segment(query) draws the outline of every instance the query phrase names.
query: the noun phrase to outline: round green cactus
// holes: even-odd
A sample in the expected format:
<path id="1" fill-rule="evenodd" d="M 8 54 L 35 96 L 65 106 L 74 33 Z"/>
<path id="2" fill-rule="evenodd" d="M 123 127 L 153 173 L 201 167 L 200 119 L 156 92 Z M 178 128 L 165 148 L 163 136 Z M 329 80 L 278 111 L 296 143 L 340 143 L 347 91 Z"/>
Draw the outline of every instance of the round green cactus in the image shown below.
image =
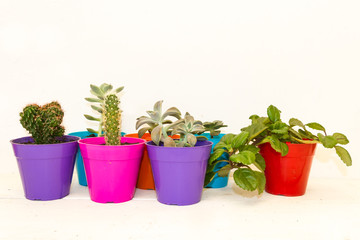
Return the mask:
<path id="1" fill-rule="evenodd" d="M 64 127 L 61 124 L 63 120 L 64 113 L 59 103 L 54 101 L 54 102 L 40 106 L 36 104 L 27 105 L 20 114 L 20 122 L 25 129 L 32 135 L 35 144 L 52 144 L 57 142 L 57 137 L 63 136 L 65 131 Z"/>
<path id="2" fill-rule="evenodd" d="M 106 145 L 120 145 L 121 131 L 120 132 L 121 118 L 121 112 L 119 106 L 120 102 L 118 97 L 114 94 L 111 94 L 105 97 L 104 114 L 104 128 Z"/>

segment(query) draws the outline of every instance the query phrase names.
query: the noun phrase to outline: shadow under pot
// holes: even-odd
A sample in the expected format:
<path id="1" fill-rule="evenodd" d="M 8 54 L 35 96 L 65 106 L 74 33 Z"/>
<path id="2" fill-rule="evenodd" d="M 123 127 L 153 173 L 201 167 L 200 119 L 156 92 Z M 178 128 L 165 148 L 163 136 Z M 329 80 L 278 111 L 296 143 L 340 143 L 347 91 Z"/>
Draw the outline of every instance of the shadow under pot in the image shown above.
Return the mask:
<path id="1" fill-rule="evenodd" d="M 316 148 L 316 143 L 312 144 L 302 144 L 286 143 L 289 148 L 288 154 L 284 156 L 274 150 L 269 143 L 264 143 L 266 144 L 259 145 L 261 154 L 265 160 L 266 164 L 265 172 L 266 182 L 266 186 L 265 188 L 266 192 L 276 195 L 293 196 L 301 196 L 305 194 L 309 176 L 312 163 Z"/>
<path id="2" fill-rule="evenodd" d="M 102 203 L 118 203 L 128 201 L 134 197 L 136 182 L 138 175 L 139 168 L 145 145 L 144 146 L 145 140 L 141 139 L 124 137 L 121 138 L 121 145 L 111 146 L 113 145 L 105 145 L 105 141 L 104 137 L 97 137 L 84 139 L 79 141 L 80 150 L 83 158 L 91 201 Z"/>
<path id="3" fill-rule="evenodd" d="M 34 144 L 34 141 L 32 137 L 26 137 L 10 140 L 16 157 L 19 170 L 25 195 L 26 198 L 30 200 L 50 200 L 61 199 L 69 194 L 70 190 L 76 154 L 78 147 L 77 141 L 81 138 L 74 136 L 65 136 L 58 138 L 65 142 L 53 144 Z"/>
<path id="4" fill-rule="evenodd" d="M 189 205 L 198 203 L 201 199 L 205 176 L 208 158 L 209 158 L 211 150 L 212 142 L 208 141 L 198 141 L 195 147 L 171 147 L 157 146 L 152 141 L 146 143 L 154 177 L 157 200 L 162 203 L 170 205 Z"/>

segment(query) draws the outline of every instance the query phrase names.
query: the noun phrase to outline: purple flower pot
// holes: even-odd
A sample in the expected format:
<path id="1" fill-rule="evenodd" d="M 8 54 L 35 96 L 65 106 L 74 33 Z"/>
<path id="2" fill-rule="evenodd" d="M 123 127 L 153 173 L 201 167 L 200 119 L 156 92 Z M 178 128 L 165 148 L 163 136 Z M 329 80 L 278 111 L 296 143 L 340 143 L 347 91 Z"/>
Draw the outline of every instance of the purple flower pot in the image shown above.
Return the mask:
<path id="1" fill-rule="evenodd" d="M 169 147 L 157 146 L 152 142 L 148 142 L 146 143 L 154 177 L 156 193 L 158 201 L 165 204 L 178 205 L 189 205 L 197 203 L 201 200 L 202 193 L 207 164 L 210 155 L 212 144 L 210 141 L 198 141 L 195 147 Z"/>
<path id="2" fill-rule="evenodd" d="M 81 138 L 73 136 L 63 136 L 69 142 L 54 144 L 25 144 L 33 141 L 32 137 L 25 137 L 12 140 L 11 141 L 15 156 L 16 156 L 19 169 L 26 198 L 32 200 L 48 200 L 61 199 L 69 194 L 78 145 L 77 141 Z"/>

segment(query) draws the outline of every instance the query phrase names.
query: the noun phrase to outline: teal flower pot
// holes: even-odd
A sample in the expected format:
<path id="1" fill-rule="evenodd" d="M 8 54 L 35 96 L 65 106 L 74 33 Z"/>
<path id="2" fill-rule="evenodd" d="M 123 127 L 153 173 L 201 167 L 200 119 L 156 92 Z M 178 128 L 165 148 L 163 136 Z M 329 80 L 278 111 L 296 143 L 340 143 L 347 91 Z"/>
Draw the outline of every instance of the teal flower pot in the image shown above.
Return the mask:
<path id="1" fill-rule="evenodd" d="M 88 186 L 84 167 L 83 158 L 80 152 L 80 150 L 79 148 L 76 157 L 76 169 L 77 171 L 79 184 L 82 186 Z M 78 132 L 74 132 L 67 135 L 74 136 L 76 136 L 82 138 L 80 139 L 84 139 L 89 138 L 87 137 L 93 133 L 86 131 L 80 131 Z M 121 135 L 123 136 L 126 134 L 122 132 Z M 97 134 L 93 134 L 95 135 L 96 138 L 97 136 Z"/>
<path id="2" fill-rule="evenodd" d="M 219 177 L 217 173 L 216 173 L 213 179 L 209 184 L 204 187 L 209 188 L 222 188 L 227 186 L 228 182 L 228 176 L 226 177 Z M 212 138 L 211 137 L 209 133 L 204 133 L 200 135 L 203 136 L 207 137 L 209 141 L 213 142 L 213 143 L 211 151 L 212 153 L 214 147 L 221 139 L 225 134 L 219 134 L 219 135 Z M 214 172 L 219 170 L 220 169 L 224 166 L 228 164 L 229 163 L 223 162 L 221 162 L 216 165 L 214 169 Z M 222 158 L 223 156 L 219 157 Z"/>

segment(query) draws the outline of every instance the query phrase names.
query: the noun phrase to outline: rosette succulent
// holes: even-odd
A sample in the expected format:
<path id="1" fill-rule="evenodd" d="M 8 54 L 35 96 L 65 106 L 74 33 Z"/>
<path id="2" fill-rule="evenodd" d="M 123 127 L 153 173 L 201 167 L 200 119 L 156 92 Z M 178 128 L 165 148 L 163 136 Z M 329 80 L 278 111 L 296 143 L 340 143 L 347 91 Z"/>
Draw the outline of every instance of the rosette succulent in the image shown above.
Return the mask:
<path id="1" fill-rule="evenodd" d="M 224 125 L 222 121 L 218 120 L 216 120 L 212 122 L 204 122 L 203 125 L 205 129 L 205 131 L 201 133 L 208 132 L 209 132 L 211 137 L 212 138 L 219 135 L 221 132 L 220 128 L 225 127 L 227 127 L 227 125 Z"/>

